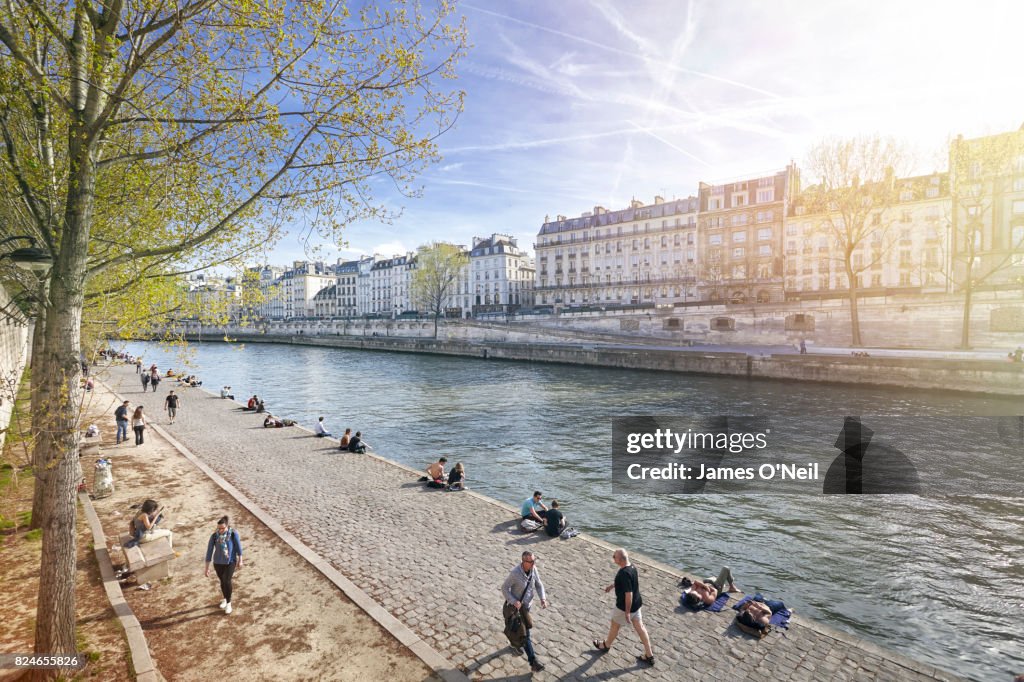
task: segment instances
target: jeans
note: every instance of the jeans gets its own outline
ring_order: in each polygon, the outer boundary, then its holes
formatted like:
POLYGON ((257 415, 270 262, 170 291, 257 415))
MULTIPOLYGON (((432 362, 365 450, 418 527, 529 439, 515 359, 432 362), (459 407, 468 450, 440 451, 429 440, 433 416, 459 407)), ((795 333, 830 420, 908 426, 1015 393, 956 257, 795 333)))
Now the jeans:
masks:
POLYGON ((231 582, 236 565, 236 563, 226 564, 216 564, 215 562, 214 567, 220 582, 222 593, 225 600, 230 604, 232 596, 232 586, 231 582))
POLYGON ((144 443, 144 426, 134 426, 133 428, 135 435, 135 444, 140 445, 144 443))
POLYGON ((728 566, 724 566, 721 570, 719 574, 715 579, 708 581, 717 589, 719 593, 723 592, 730 584, 734 582, 730 568, 728 566))
POLYGON ((532 628, 526 628, 526 637, 524 641, 523 647, 526 653, 528 661, 531 665, 537 661, 531 637, 531 632, 532 628))
POLYGON ((116 443, 118 444, 123 441, 127 441, 128 437, 128 420, 117 420, 117 428, 116 443))

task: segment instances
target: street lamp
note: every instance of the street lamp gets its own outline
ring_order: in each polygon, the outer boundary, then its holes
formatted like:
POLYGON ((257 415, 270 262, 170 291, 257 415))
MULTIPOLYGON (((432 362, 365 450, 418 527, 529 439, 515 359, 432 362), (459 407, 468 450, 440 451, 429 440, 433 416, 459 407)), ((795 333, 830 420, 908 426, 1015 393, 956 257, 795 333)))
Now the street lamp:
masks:
POLYGON ((37 247, 34 238, 27 236, 13 236, 0 240, 0 246, 18 240, 30 242, 30 246, 19 248, 5 254, 0 254, 0 258, 9 258, 19 267, 36 272, 40 275, 45 272, 52 266, 53 260, 49 253, 43 249, 37 247))

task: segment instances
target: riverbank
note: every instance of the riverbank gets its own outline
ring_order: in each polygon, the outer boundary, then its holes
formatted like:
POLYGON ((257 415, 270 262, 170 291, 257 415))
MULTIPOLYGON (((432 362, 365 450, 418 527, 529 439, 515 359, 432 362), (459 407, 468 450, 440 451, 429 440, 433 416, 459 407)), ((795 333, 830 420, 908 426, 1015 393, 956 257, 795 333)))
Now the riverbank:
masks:
MULTIPOLYGON (((730 624, 735 612, 691 613, 678 606, 678 571, 639 555, 635 556, 643 587, 646 619, 659 663, 652 670, 637 667, 638 644, 633 634, 625 634, 610 654, 598 656, 587 643, 605 635, 610 602, 603 589, 614 575, 610 546, 586 535, 567 541, 519 533, 512 508, 473 493, 446 494, 428 490, 416 481, 418 473, 382 458, 339 453, 330 443, 301 429, 264 430, 258 416, 238 411, 235 404, 196 389, 186 389, 177 423, 163 427, 207 464, 251 498, 432 647, 477 679, 503 679, 528 675, 525 659, 513 655, 501 633, 499 585, 525 548, 536 552, 552 606, 535 614, 538 654, 548 667, 539 679, 618 676, 665 680, 742 679, 759 676, 787 679, 951 679, 955 676, 797 615, 788 630, 754 642, 730 624)), ((142 398, 133 369, 115 368, 110 376, 130 399, 142 398)), ((144 400, 159 404, 170 387, 165 384, 144 400)), ((422 452, 424 465, 438 453, 422 452)), ((522 483, 527 495, 534 482, 522 483)))
MULTIPOLYGON (((287 343, 299 345, 471 357, 475 358, 659 371, 744 378, 948 391, 1007 396, 1024 396, 1024 363, 979 359, 958 359, 927 357, 859 357, 832 355, 753 354, 748 352, 719 352, 690 349, 601 344, 473 343, 466 341, 395 337, 292 336, 249 334, 229 337, 239 343, 287 343)), ((205 341, 221 341, 225 338, 207 334, 205 341)))
MULTIPOLYGON (((275 534, 194 465, 152 426, 146 432, 144 445, 136 447, 133 442, 117 446, 112 412, 120 401, 100 384, 90 396, 89 420, 100 426, 103 444, 101 454, 114 462, 115 494, 94 501, 115 564, 124 561, 116 539, 128 521, 129 506, 152 496, 165 510, 164 526, 173 530, 177 554, 171 578, 152 583, 147 591, 125 586, 124 597, 141 624, 157 669, 168 680, 210 680, 226 675, 243 680, 269 679, 282 680, 318 679, 352 682, 369 679, 441 680, 432 671, 275 534), (233 613, 226 617, 217 607, 220 595, 216 579, 202 575, 207 540, 218 518, 226 513, 240 533, 245 553, 245 565, 235 573, 233 613), (339 642, 344 644, 344 657, 338 657, 339 642)), ((167 422, 153 400, 148 400, 151 424, 167 422)), ((92 484, 92 471, 85 465, 89 488, 92 484)), ((137 396, 126 394, 135 405, 137 396)))

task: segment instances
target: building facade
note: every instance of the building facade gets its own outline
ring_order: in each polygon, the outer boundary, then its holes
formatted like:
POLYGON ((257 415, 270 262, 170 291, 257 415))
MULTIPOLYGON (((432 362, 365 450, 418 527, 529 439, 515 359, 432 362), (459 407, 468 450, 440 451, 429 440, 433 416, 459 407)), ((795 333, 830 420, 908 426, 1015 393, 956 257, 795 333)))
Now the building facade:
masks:
POLYGON ((469 252, 469 283, 472 294, 471 307, 474 315, 484 313, 514 312, 522 307, 531 305, 534 273, 530 260, 519 248, 516 239, 509 235, 495 233, 487 238, 474 237, 472 248, 469 252))
POLYGON ((717 185, 699 183, 698 261, 699 300, 737 303, 781 301, 785 299, 783 273, 783 222, 792 196, 799 191, 799 172, 793 164, 782 171, 768 175, 717 185))
POLYGON ((554 221, 545 220, 534 246, 536 251, 535 302, 539 306, 572 307, 603 305, 670 304, 696 300, 699 257, 697 233, 699 203, 696 197, 666 201, 658 195, 651 205, 634 200, 628 209, 609 211, 599 205, 575 219, 559 215, 554 221))
POLYGON ((897 200, 890 206, 866 212, 864 225, 854 232, 842 229, 842 219, 834 213, 816 211, 813 207, 822 203, 813 199, 816 188, 809 188, 794 198, 785 221, 785 289, 789 297, 817 294, 824 296, 849 290, 845 251, 846 241, 852 248, 850 260, 857 287, 866 294, 939 292, 949 290, 949 246, 951 205, 948 174, 942 173, 916 177, 891 180, 897 200), (851 233, 863 236, 851 240, 851 233))

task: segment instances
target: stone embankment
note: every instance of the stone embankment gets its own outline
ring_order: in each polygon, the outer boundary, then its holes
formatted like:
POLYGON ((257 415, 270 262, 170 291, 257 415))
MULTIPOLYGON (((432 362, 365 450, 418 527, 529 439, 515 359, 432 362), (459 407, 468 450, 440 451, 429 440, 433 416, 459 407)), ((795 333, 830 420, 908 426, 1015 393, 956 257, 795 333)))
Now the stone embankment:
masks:
MULTIPOLYGON (((726 376, 750 379, 764 379, 868 385, 914 389, 943 390, 1003 395, 1024 395, 1024 363, 1011 363, 1001 360, 906 357, 858 357, 835 355, 760 355, 747 352, 725 352, 607 344, 475 343, 460 341, 397 337, 301 336, 284 337, 256 334, 231 336, 239 342, 289 343, 318 346, 449 355, 491 359, 568 364, 726 376)), ((219 340, 225 337, 207 334, 205 340, 219 340)))
MULTIPOLYGON (((335 440, 315 438, 303 428, 263 429, 261 416, 239 410, 238 404, 198 389, 182 389, 183 401, 175 424, 162 427, 218 474, 242 492, 440 654, 475 679, 529 679, 526 659, 511 652, 502 633, 500 585, 525 549, 535 552, 551 606, 534 610, 534 641, 546 669, 533 679, 743 680, 748 679, 819 680, 954 680, 956 676, 796 614, 789 629, 756 642, 732 625, 733 611, 693 613, 679 606, 678 571, 642 556, 642 548, 632 546, 644 596, 644 618, 652 638, 657 663, 652 670, 636 662, 640 647, 634 633, 623 633, 609 654, 601 655, 589 645, 606 634, 613 599, 603 590, 613 579, 612 547, 586 534, 568 541, 519 532, 516 510, 473 492, 448 493, 427 489, 417 481, 418 473, 381 457, 339 452, 335 440)), ((132 368, 114 368, 109 381, 128 399, 138 396, 140 388, 132 368)), ((163 382, 155 399, 161 400, 172 382, 163 382)), ((344 642, 338 642, 339 666, 344 660, 344 642)), ((434 453, 422 453, 425 465, 434 453)), ((533 485, 524 481, 524 496, 533 485)))

